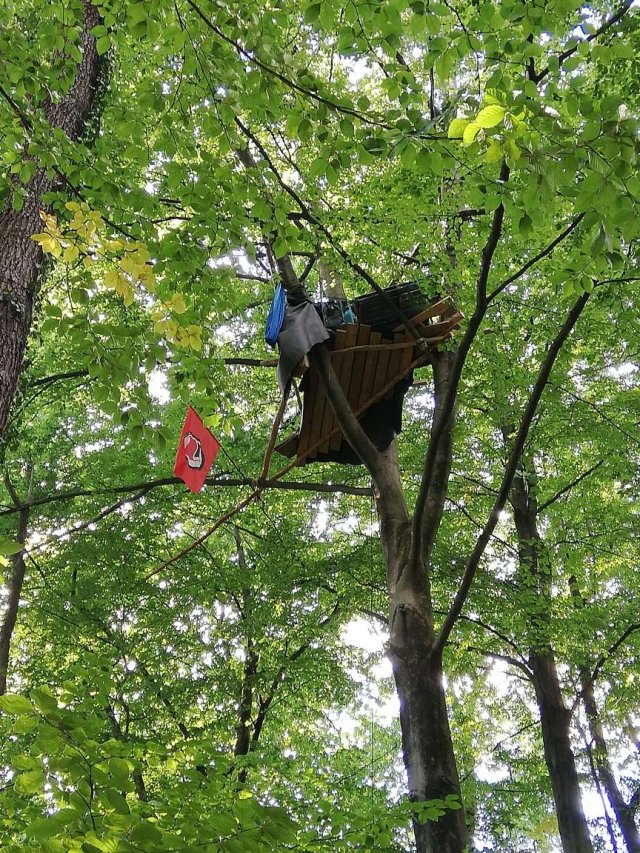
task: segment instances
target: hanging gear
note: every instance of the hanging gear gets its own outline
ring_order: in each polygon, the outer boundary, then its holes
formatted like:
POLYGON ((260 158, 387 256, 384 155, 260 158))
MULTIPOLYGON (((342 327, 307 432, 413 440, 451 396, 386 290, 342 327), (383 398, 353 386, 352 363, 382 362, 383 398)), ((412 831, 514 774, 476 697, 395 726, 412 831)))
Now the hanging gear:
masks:
POLYGON ((285 311, 285 291, 282 283, 278 283, 274 296, 272 300, 265 326, 265 340, 271 347, 275 347, 277 341, 283 324, 285 311))

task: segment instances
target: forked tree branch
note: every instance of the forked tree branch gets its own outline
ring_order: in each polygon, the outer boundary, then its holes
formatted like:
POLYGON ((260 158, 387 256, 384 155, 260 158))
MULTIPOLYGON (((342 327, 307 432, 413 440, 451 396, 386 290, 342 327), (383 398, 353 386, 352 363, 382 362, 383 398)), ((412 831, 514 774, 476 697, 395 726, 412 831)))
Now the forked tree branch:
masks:
POLYGON ((486 299, 489 304, 508 286, 520 278, 527 271, 541 260, 551 254, 558 244, 562 242, 578 225, 587 214, 581 213, 571 221, 569 225, 546 247, 525 263, 514 273, 507 278, 493 289, 486 299))
POLYGON ((537 510, 538 515, 581 482, 588 477, 603 464, 604 460, 601 460, 559 490, 551 497, 539 506, 537 510))

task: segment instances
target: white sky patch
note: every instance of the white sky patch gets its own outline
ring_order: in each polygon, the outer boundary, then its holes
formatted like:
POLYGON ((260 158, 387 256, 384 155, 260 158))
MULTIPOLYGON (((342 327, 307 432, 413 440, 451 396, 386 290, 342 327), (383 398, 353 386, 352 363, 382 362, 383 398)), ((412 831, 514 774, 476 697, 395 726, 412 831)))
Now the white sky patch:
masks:
POLYGON ((169 402, 170 398, 166 371, 160 368, 155 368, 149 376, 148 383, 148 388, 149 394, 154 401, 164 405, 169 402))

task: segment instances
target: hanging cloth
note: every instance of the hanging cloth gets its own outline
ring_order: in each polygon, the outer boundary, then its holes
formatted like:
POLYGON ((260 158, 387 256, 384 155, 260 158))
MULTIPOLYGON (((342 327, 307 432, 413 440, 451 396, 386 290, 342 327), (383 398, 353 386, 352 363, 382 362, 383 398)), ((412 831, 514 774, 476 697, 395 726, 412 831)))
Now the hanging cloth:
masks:
POLYGON ((265 340, 271 347, 275 347, 279 335, 283 324, 285 309, 285 291, 282 284, 278 283, 274 296, 272 300, 265 326, 265 340))

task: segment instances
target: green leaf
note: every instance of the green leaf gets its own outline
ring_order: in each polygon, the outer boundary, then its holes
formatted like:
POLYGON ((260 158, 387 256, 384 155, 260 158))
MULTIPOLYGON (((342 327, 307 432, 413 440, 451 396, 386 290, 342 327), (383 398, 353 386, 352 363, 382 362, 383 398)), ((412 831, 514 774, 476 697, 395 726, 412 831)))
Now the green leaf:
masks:
POLYGON ((124 797, 119 792, 112 788, 107 788, 103 793, 104 798, 117 814, 123 815, 127 815, 130 813, 130 809, 124 797))
POLYGON ((110 773, 116 785, 124 784, 129 778, 130 769, 127 761, 121 758, 116 757, 110 759, 108 763, 110 773))
POLYGON ((313 3, 307 7, 304 13, 304 19, 306 23, 313 23, 318 20, 322 9, 322 3, 313 3))
POLYGON ((447 133, 448 138, 453 139, 462 138, 466 127, 470 124, 470 120, 462 118, 454 118, 450 124, 447 133))
POLYGON ((463 142, 468 145, 472 143, 475 139, 478 133, 481 129, 480 125, 476 122, 472 120, 466 127, 463 134, 463 142))
POLYGON ((483 108, 478 114, 474 122, 481 128, 491 128, 502 122, 506 113, 505 107, 495 104, 483 108))
POLYGON ((111 44, 111 38, 108 34, 99 38, 96 43, 96 49, 99 55, 103 55, 109 51, 111 44))
POLYGON ((14 787, 17 792, 27 794, 33 794, 42 791, 44 783, 45 775, 44 770, 34 770, 21 773, 16 776, 14 787))
POLYGON ((0 555, 9 556, 19 553, 24 550, 25 546, 24 543, 17 542, 5 536, 0 536, 0 555))
POLYGON ((25 829, 25 834, 29 837, 35 838, 39 840, 50 838, 59 832, 59 827, 56 822, 50 818, 40 818, 31 822, 25 829))
POLYGON ((4 696, 0 696, 0 709, 7 713, 19 715, 33 713, 33 708, 31 703, 25 696, 14 694, 5 694, 4 696))

